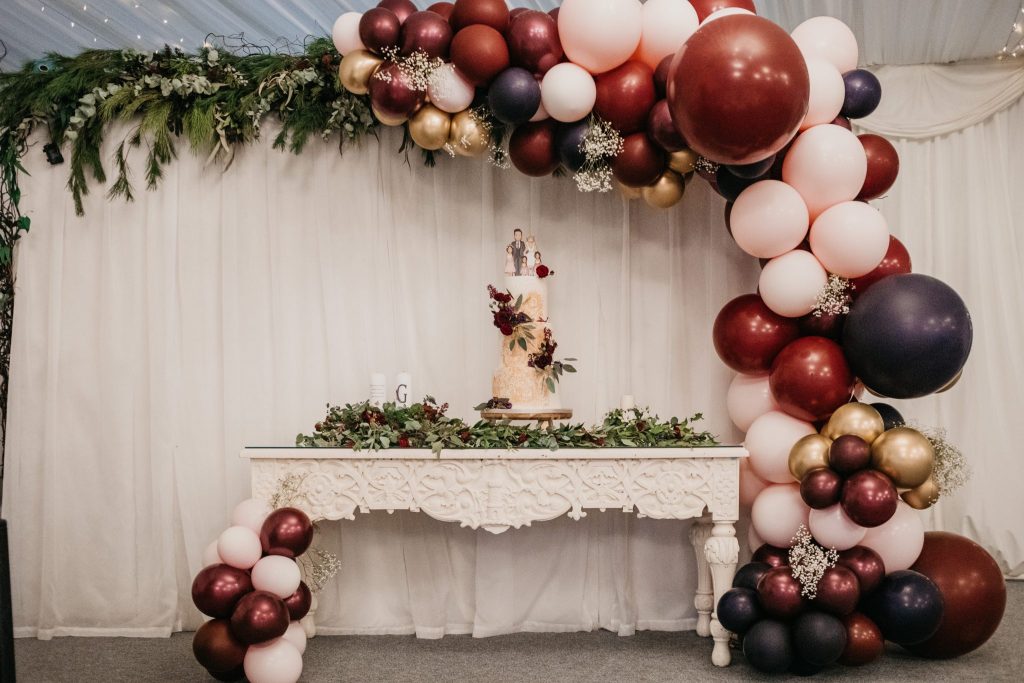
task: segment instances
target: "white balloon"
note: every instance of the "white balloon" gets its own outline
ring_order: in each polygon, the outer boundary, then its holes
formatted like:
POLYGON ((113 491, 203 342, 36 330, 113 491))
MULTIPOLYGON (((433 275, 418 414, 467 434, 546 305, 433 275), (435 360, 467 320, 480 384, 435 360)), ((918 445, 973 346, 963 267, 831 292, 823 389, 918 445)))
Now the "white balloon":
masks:
POLYGON ((298 588, 301 581, 301 573, 297 564, 294 560, 283 556, 269 555, 259 560, 252 568, 251 576, 254 589, 270 592, 283 599, 289 598, 298 588))
POLYGON ((700 27, 704 27, 707 23, 729 16, 743 14, 754 16, 754 13, 743 8, 727 7, 728 8, 723 8, 711 13, 700 23, 700 27))
POLYGON ((290 643, 298 650, 300 654, 304 654, 307 644, 307 636, 304 628, 299 621, 292 621, 285 633, 281 637, 290 643))
POLYGON ((788 465, 789 455, 792 446, 802 437, 816 432, 812 424, 798 419, 780 411, 774 410, 756 419, 752 424, 746 435, 745 444, 753 471, 763 479, 775 483, 786 483, 795 481, 788 465))
POLYGON ((354 51, 367 49, 359 36, 359 24, 363 13, 355 12, 346 12, 339 16, 332 27, 332 36, 335 47, 342 56, 354 51))
POLYGON ((594 74, 600 74, 611 70, 628 61, 638 47, 642 33, 642 5, 639 0, 562 0, 557 19, 559 37, 567 58, 594 74))
POLYGON ((730 214, 730 228, 737 245, 747 253, 758 258, 773 258, 796 248, 806 237, 809 224, 809 216, 806 204, 798 191, 784 182, 769 179, 756 182, 742 191, 735 201, 730 214))
POLYGON ((801 525, 807 526, 810 508, 804 503, 800 495, 798 483, 771 485, 760 493, 752 506, 751 519, 757 533, 767 544, 782 548, 791 547, 793 538, 801 525))
POLYGON ((778 405, 771 393, 769 385, 768 375, 756 376, 752 375, 738 374, 732 380, 728 389, 726 402, 728 415, 737 428, 744 432, 748 431, 752 423, 759 417, 772 410, 779 410, 778 405))
POLYGON ((867 160, 864 148, 857 136, 843 127, 832 124, 824 124, 810 128, 796 137, 783 162, 783 181, 796 189, 804 200, 812 221, 826 209, 842 202, 852 200, 857 196, 863 186, 867 170, 867 160))
POLYGON ((220 556, 217 549, 218 541, 214 540, 209 543, 202 554, 202 563, 204 567, 216 564, 222 564, 223 560, 220 556))
POLYGON ((217 550, 224 563, 240 569, 249 569, 259 561, 262 555, 262 546, 258 535, 251 529, 241 526, 232 526, 222 532, 217 541, 217 550))
POLYGON ((543 101, 538 106, 538 108, 534 115, 530 118, 530 122, 541 121, 550 118, 550 116, 543 106, 543 101))
POLYGON ((283 637, 279 637, 266 642, 248 646, 243 663, 245 675, 250 683, 297 683, 302 673, 303 664, 302 655, 294 645, 283 637))
POLYGON ((760 478, 751 468, 749 464, 749 458, 740 458, 739 487, 739 494, 740 504, 744 506, 751 506, 763 489, 770 485, 770 483, 760 478))
POLYGON ((829 272, 848 278, 860 277, 869 273, 881 263, 889 248, 890 235, 886 219, 876 208, 864 202, 848 200, 826 210, 816 219, 811 228, 809 240, 812 252, 829 272))
POLYGON ((812 126, 830 123, 840 114, 845 98, 845 85, 842 75, 831 63, 819 58, 806 58, 809 77, 810 87, 808 111, 799 129, 804 130, 812 126))
POLYGON ((919 512, 900 500, 894 515, 888 521, 877 527, 869 528, 860 544, 872 549, 882 558, 886 573, 910 568, 921 553, 924 541, 924 529, 919 512))
POLYGON ((647 0, 642 7, 642 33, 640 43, 637 49, 637 57, 653 69, 667 56, 675 53, 697 29, 699 24, 697 12, 690 3, 677 0, 647 0))
POLYGON ((798 317, 806 315, 814 309, 819 295, 827 284, 828 276, 822 265, 814 255, 806 251, 797 249, 772 259, 763 267, 759 280, 759 293, 766 306, 779 315, 786 317, 798 317))
POLYGON ((820 545, 838 550, 845 550, 853 547, 861 542, 867 532, 866 528, 856 524, 846 515, 838 503, 827 508, 810 510, 808 526, 811 533, 815 539, 820 545))
POLYGON ((448 113, 458 113, 468 108, 472 103, 475 93, 475 89, 472 83, 462 75, 453 64, 447 63, 433 71, 427 89, 427 94, 434 106, 448 113))
POLYGON ((249 528, 258 534, 261 532, 262 525, 266 518, 273 510, 268 503, 262 500, 254 498, 250 498, 241 502, 234 508, 231 518, 231 524, 234 526, 243 526, 249 528))
POLYGON ((596 84, 590 73, 585 69, 573 63, 565 62, 556 65, 547 71, 541 83, 542 105, 553 119, 563 122, 573 122, 581 120, 591 112, 596 101, 596 84))
POLYGON ((791 36, 798 47, 806 58, 821 58, 831 63, 842 74, 855 69, 858 62, 858 47, 856 38, 850 28, 841 21, 830 16, 820 16, 810 18, 799 25, 792 31, 791 36))

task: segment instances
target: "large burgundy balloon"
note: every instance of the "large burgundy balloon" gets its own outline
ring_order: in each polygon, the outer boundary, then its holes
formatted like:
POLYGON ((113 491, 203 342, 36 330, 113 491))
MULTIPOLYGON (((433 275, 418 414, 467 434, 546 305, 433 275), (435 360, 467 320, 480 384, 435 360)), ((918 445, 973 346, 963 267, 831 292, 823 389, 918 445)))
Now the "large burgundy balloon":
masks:
POLYGON ((864 149, 867 160, 867 170, 864 183, 856 199, 870 200, 881 196, 891 188, 897 178, 899 170, 899 157, 897 151, 889 141, 880 136, 872 134, 863 134, 858 137, 864 149))
POLYGON ((426 11, 434 12, 442 16, 445 20, 449 20, 454 8, 454 4, 451 2, 437 2, 429 6, 426 11))
POLYGON ((546 13, 535 10, 526 10, 519 14, 511 21, 507 34, 507 41, 512 63, 539 74, 543 74, 560 61, 564 53, 559 38, 557 24, 553 18, 546 13))
POLYGON ((401 23, 398 17, 391 10, 379 7, 371 9, 364 13, 359 23, 359 33, 361 41, 370 50, 381 54, 384 49, 397 46, 399 42, 401 29, 401 23))
POLYGON ((526 123, 516 128, 509 140, 509 156, 512 163, 520 172, 529 176, 538 177, 550 175, 559 167, 560 159, 555 145, 556 123, 551 118, 536 122, 526 123))
POLYGON ((817 596, 811 603, 814 607, 839 616, 843 616, 850 613, 855 609, 860 597, 860 585, 856 574, 848 568, 839 565, 826 569, 817 586, 817 596))
POLYGON ((231 629, 236 638, 245 644, 254 644, 264 642, 283 635, 287 629, 290 622, 288 609, 280 598, 266 591, 256 591, 246 595, 238 604, 231 618, 231 629))
POLYGON ((690 3, 697 12, 698 20, 702 21, 711 14, 719 10, 729 8, 735 8, 744 9, 751 12, 756 13, 755 6, 753 0, 690 0, 690 3))
POLYGON ((644 133, 635 133, 625 137, 622 150, 612 162, 612 170, 615 178, 628 187, 641 187, 650 185, 657 181, 666 168, 666 160, 665 153, 644 133))
POLYGON ((509 10, 504 0, 456 0, 452 13, 449 19, 453 27, 457 31, 472 25, 485 25, 503 33, 509 25, 509 10))
POLYGON ((667 94, 667 83, 671 70, 671 66, 674 55, 670 54, 663 58, 654 71, 654 79, 656 92, 656 96, 660 99, 664 99, 667 94))
POLYGON ((848 666, 858 666, 870 663, 878 659, 884 652, 884 639, 878 626, 867 616, 859 612, 855 612, 841 618, 847 630, 847 644, 838 662, 848 666))
POLYGON ((192 584, 192 599, 197 608, 206 615, 216 618, 229 618, 238 602, 243 596, 254 589, 248 572, 225 564, 217 564, 205 567, 196 576, 192 584))
POLYGON ((312 543, 314 531, 312 524, 307 514, 296 508, 286 507, 275 510, 269 514, 261 527, 260 538, 264 552, 270 555, 279 555, 295 559, 304 553, 312 543))
POLYGON ((808 109, 809 77, 804 57, 786 31, 767 19, 748 15, 730 15, 713 21, 698 29, 675 54, 668 83, 668 98, 676 124, 693 149, 714 161, 727 164, 748 164, 761 160, 782 149, 796 135, 808 109))
POLYGON ((909 253, 904 245, 894 236, 890 235, 889 247, 882 261, 877 267, 866 275, 851 280, 852 289, 852 295, 857 298, 872 285, 888 275, 912 273, 912 262, 909 253))
POLYGON ((450 24, 442 17, 434 12, 425 11, 411 13, 402 25, 400 38, 401 50, 402 55, 409 55, 418 50, 422 51, 430 58, 447 58, 453 34, 450 24))
POLYGON ((509 28, 511 28, 511 24, 517 17, 526 12, 533 11, 528 8, 524 7, 516 7, 509 10, 509 28))
POLYGON ((405 22, 412 14, 418 12, 415 4, 410 0, 381 0, 376 7, 388 9, 393 12, 398 18, 400 22, 405 22))
POLYGON ((849 401, 855 388, 855 378, 847 363, 841 347, 829 338, 811 336, 798 339, 792 342, 779 352, 773 362, 769 382, 772 395, 784 411, 802 420, 813 422, 827 419, 835 410, 849 401))
POLYGON ((209 671, 218 673, 229 672, 242 665, 247 646, 236 638, 231 631, 229 619, 223 618, 217 618, 209 621, 200 626, 194 636, 192 646, 194 655, 197 661, 209 671))
POLYGON ((398 65, 392 62, 387 62, 380 67, 377 72, 369 81, 369 95, 373 108, 382 114, 394 117, 408 117, 421 107, 425 99, 425 92, 416 89, 409 77, 398 65))
POLYGON ((887 476, 878 471, 869 469, 857 472, 850 476, 844 484, 841 501, 842 509, 853 522, 864 527, 876 527, 888 521, 895 513, 899 499, 895 486, 887 476))
POLYGON ((800 493, 803 500, 808 506, 814 509, 824 509, 837 503, 840 498, 843 482, 839 474, 827 467, 823 467, 807 472, 800 483, 800 493))
POLYGON ((772 546, 768 544, 763 544, 752 555, 752 562, 758 562, 768 564, 773 568, 778 567, 788 566, 789 562, 788 557, 788 549, 772 546))
POLYGON ((866 546, 859 545, 840 552, 837 566, 843 566, 850 570, 857 576, 861 594, 866 595, 872 592, 880 583, 885 575, 884 562, 879 554, 866 546))
POLYGON ((956 657, 976 649, 986 642, 996 630, 1004 614, 1007 596, 1005 580, 997 563, 981 546, 962 536, 945 532, 926 532, 921 554, 911 568, 932 580, 941 592, 945 609, 938 631, 925 641, 909 648, 914 653, 925 657, 938 659, 956 657))
POLYGON ((676 128, 671 118, 670 110, 666 100, 659 100, 649 112, 646 127, 648 135, 663 149, 668 152, 680 151, 686 147, 686 142, 676 128))
POLYGON ((461 73, 477 85, 485 85, 510 65, 510 58, 506 42, 502 34, 490 26, 480 25, 471 25, 455 34, 450 47, 451 60, 461 73))
POLYGON ((629 61, 595 78, 597 91, 594 112, 602 118, 608 121, 625 136, 643 129, 648 115, 656 100, 656 96, 653 72, 650 67, 640 61, 629 61))
POLYGON ((774 568, 765 574, 758 583, 757 593, 762 606, 769 615, 781 619, 790 619, 798 615, 803 610, 803 602, 800 583, 794 577, 788 566, 774 568))
POLYGON ((800 336, 796 319, 779 316, 768 308, 757 294, 747 294, 736 298, 725 305, 716 318, 713 329, 713 338, 716 351, 724 363, 734 371, 745 374, 762 374, 769 371, 776 356, 787 345, 800 336))
POLYGON ((859 436, 852 434, 843 434, 834 440, 829 449, 829 466, 840 474, 845 476, 866 468, 870 463, 871 456, 869 444, 859 436))
POLYGON ((802 335, 826 337, 838 342, 841 338, 843 326, 846 318, 846 314, 822 312, 822 315, 808 314, 798 319, 800 331, 802 335))
POLYGON ((308 613, 312 603, 312 593, 305 582, 300 582, 299 588, 290 596, 284 600, 285 605, 288 610, 291 621, 299 621, 308 613))

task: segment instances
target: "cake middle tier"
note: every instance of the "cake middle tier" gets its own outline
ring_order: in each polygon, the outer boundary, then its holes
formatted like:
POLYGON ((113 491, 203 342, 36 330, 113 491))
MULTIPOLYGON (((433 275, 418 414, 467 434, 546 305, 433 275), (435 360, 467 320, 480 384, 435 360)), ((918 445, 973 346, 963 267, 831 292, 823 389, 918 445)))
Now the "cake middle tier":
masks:
POLYGON ((494 374, 492 384, 492 395, 496 397, 507 398, 515 409, 551 409, 560 407, 560 402, 557 392, 549 391, 546 380, 551 374, 528 365, 530 354, 538 351, 543 340, 545 325, 533 323, 530 330, 534 339, 526 339, 527 348, 525 350, 516 342, 510 350, 509 345, 510 337, 502 337, 501 364, 494 374))

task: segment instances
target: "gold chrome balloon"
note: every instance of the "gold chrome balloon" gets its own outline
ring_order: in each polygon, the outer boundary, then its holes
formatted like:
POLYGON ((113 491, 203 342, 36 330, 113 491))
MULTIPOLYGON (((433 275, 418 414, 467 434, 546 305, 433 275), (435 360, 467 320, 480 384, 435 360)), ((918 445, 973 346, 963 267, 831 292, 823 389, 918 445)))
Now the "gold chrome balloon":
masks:
POLYGON ((901 494, 902 500, 912 507, 919 510, 927 509, 939 499, 940 492, 936 483, 931 476, 924 483, 910 490, 906 491, 901 494))
POLYGON ((623 197, 628 200, 640 199, 642 196, 641 188, 627 186, 618 181, 614 181, 617 187, 623 197))
POLYGON ((669 154, 669 167, 671 170, 684 175, 695 171, 695 165, 698 159, 698 155, 692 149, 685 149, 669 154))
POLYGON ((451 126, 448 141, 457 155, 465 157, 474 157, 483 155, 487 150, 490 142, 489 133, 472 115, 468 109, 454 115, 451 120, 451 126))
POLYGON ((655 208, 667 209, 678 203, 683 197, 685 186, 683 179, 679 174, 671 170, 666 170, 654 184, 640 189, 642 196, 647 204, 655 208))
POLYGON ((885 432, 871 444, 871 462, 873 467, 890 477, 897 488, 908 488, 913 489, 925 483, 930 477, 934 461, 934 450, 928 439, 918 431, 908 427, 896 427, 885 432))
POLYGON ((403 125, 408 119, 404 116, 392 116, 379 112, 376 108, 371 106, 371 109, 374 117, 384 125, 394 127, 403 125))
POLYGON ((843 405, 834 412, 820 433, 826 437, 833 440, 844 434, 850 434, 858 436, 870 444, 884 432, 884 421, 879 412, 867 404, 859 403, 848 403, 843 405))
POLYGON ((801 481, 806 473, 812 470, 829 466, 829 450, 833 440, 819 434, 809 434, 799 439, 793 446, 790 452, 788 463, 790 471, 797 481, 801 481))
POLYGON ((342 85, 348 92, 361 95, 368 93, 369 80, 383 62, 381 58, 365 50, 355 50, 344 56, 339 67, 339 79, 342 85))
POLYGON ((413 141, 424 150, 438 150, 448 143, 451 126, 451 117, 446 113, 432 105, 426 104, 410 119, 408 128, 413 141))

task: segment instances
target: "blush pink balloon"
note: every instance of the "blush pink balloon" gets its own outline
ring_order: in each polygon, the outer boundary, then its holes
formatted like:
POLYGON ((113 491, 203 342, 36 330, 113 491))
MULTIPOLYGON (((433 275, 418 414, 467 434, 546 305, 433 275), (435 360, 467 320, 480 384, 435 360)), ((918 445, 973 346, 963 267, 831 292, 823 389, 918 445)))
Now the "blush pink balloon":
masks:
POLYGON ((858 201, 848 201, 836 205, 823 212, 813 223, 809 240, 812 252, 828 271, 845 278, 857 278, 868 274, 880 264, 889 249, 890 235, 886 220, 879 211, 867 203, 858 201))
POLYGON ((224 563, 217 550, 218 541, 215 540, 210 542, 204 550, 201 558, 203 567, 224 563))
POLYGON ((764 540, 758 535, 756 530, 751 523, 748 528, 747 539, 749 551, 752 553, 765 544, 764 540))
POLYGON ((882 559, 887 573, 910 568, 921 553, 924 542, 924 530, 920 513, 903 502, 899 502, 895 513, 888 521, 877 527, 869 528, 860 544, 875 551, 882 559))
POLYGON ((764 180, 753 184, 742 191, 733 205, 730 217, 732 234, 739 247, 749 254, 758 258, 774 258, 796 248, 806 238, 809 222, 807 207, 799 193, 792 187, 778 180, 764 180))
POLYGON ((427 94, 434 106, 448 113, 458 113, 468 108, 472 103, 475 93, 474 85, 460 73, 454 64, 447 63, 435 70, 431 75, 427 90, 427 94))
POLYGON ((292 621, 282 638, 292 644, 298 650, 300 654, 304 654, 307 646, 307 638, 304 627, 297 621, 292 621))
POLYGON ((244 659, 244 671, 247 679, 252 683, 296 683, 301 676, 303 665, 302 655, 294 645, 282 636, 265 642, 251 645, 247 649, 244 659))
POLYGON ((762 478, 773 483, 787 483, 793 481, 793 476, 789 469, 788 461, 791 448, 802 437, 816 432, 812 424, 776 410, 767 413, 756 419, 751 425, 746 435, 745 444, 753 471, 762 478))
POLYGON ((749 459, 744 458, 740 460, 739 473, 740 484, 739 487, 739 496, 740 504, 744 506, 748 506, 752 505, 754 501, 763 489, 770 485, 770 483, 760 478, 754 473, 749 464, 749 459))
POLYGON ((233 526, 226 529, 217 539, 217 550, 224 563, 239 569, 248 569, 255 565, 262 555, 262 547, 259 537, 253 530, 243 526, 233 526))
POLYGON ((638 47, 642 33, 642 6, 639 0, 563 0, 557 18, 560 39, 566 55, 573 62, 595 75, 609 71, 626 62, 638 47))
POLYGON ((845 98, 845 84, 842 76, 832 64, 820 58, 807 58, 806 62, 809 74, 810 88, 808 112, 799 129, 804 130, 816 125, 831 123, 840 114, 845 98))
POLYGON ((801 498, 798 484, 778 484, 767 487, 759 494, 752 507, 751 519, 756 532, 766 543, 779 548, 791 547, 793 538, 801 525, 807 526, 810 509, 801 498))
POLYGON ((595 81, 589 72, 576 64, 565 62, 552 67, 544 76, 541 85, 542 105, 552 119, 562 122, 573 122, 581 120, 590 114, 596 101, 597 90, 595 81))
POLYGON ((863 145, 851 131, 835 124, 824 124, 813 127, 798 135, 786 155, 782 166, 782 180, 796 189, 805 201, 812 221, 826 209, 841 202, 855 199, 863 186, 867 170, 867 160, 863 145))
POLYGON ((823 509, 810 509, 808 527, 817 542, 824 547, 839 550, 846 550, 859 544, 867 533, 867 528, 858 525, 849 519, 838 503, 823 509))
POLYGON ((337 50, 342 56, 358 50, 367 50, 359 35, 359 23, 362 17, 362 13, 356 12, 346 12, 339 16, 332 27, 332 40, 337 50))
POLYGON ((814 310, 818 296, 828 282, 828 275, 822 265, 814 255, 801 249, 797 249, 772 259, 763 267, 759 280, 759 292, 764 302, 773 312, 785 317, 801 317, 814 310))
POLYGON ((746 432, 757 418, 773 410, 780 410, 770 390, 768 375, 756 375, 737 374, 731 382, 727 392, 726 402, 728 414, 733 423, 739 430, 746 432))
POLYGON ((653 69, 657 68, 662 59, 675 53, 697 29, 699 25, 697 13, 690 3, 677 0, 647 0, 642 7, 642 31, 640 43, 636 53, 636 58, 645 63, 653 69))
POLYGON ((850 28, 841 21, 830 16, 818 16, 804 21, 792 31, 791 36, 806 58, 820 58, 829 62, 842 74, 855 69, 858 62, 858 47, 856 38, 850 28))
POLYGON ((254 588, 274 594, 283 600, 292 596, 299 587, 301 580, 301 573, 297 564, 293 559, 278 555, 269 555, 259 560, 252 568, 251 575, 254 588))
POLYGON ((273 510, 266 501, 254 498, 249 498, 239 503, 234 509, 232 513, 231 522, 232 526, 243 526, 251 529, 258 534, 259 533, 266 518, 273 510))

